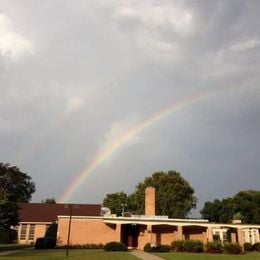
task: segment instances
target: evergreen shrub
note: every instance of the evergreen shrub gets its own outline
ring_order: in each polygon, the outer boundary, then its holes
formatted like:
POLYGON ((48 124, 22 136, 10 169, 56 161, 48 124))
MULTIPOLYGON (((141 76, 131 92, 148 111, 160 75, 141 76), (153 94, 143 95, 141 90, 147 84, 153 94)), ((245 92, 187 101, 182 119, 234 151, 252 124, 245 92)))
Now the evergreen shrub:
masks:
POLYGON ((224 243, 224 252, 230 254, 241 254, 242 252, 242 247, 237 243, 224 243))
POLYGON ((253 250, 253 245, 250 245, 252 244, 247 242, 245 243, 244 244, 244 251, 249 252, 253 250))
POLYGON ((40 237, 42 238, 37 238, 35 245, 35 249, 54 249, 56 245, 56 239, 51 237, 40 237))
POLYGON ((208 242, 206 245, 206 252, 209 253, 223 253, 223 246, 221 242, 217 241, 211 241, 213 242, 208 242))
POLYGON ((184 240, 183 244, 183 248, 185 252, 194 252, 196 253, 203 252, 203 243, 201 241, 197 240, 184 240))
POLYGON ((126 245, 120 242, 113 241, 111 242, 107 242, 109 243, 105 244, 104 249, 106 251, 127 251, 127 249, 126 245))
POLYGON ((181 240, 174 240, 176 241, 172 241, 171 246, 172 251, 177 252, 182 252, 184 251, 183 242, 185 241, 181 240))

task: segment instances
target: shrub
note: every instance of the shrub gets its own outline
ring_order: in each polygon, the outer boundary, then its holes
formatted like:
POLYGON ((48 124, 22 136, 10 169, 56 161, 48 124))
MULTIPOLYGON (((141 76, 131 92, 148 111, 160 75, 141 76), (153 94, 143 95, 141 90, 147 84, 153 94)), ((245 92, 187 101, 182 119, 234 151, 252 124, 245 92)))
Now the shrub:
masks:
MULTIPOLYGON (((102 244, 72 244, 74 245, 69 245, 69 249, 103 249, 104 247, 104 245, 102 244)), ((60 249, 66 249, 67 247, 67 245, 60 245, 62 246, 58 246, 55 248, 60 249)))
POLYGON ((183 245, 183 247, 184 251, 189 252, 203 252, 203 243, 201 241, 197 240, 184 240, 183 245))
POLYGON ((153 247, 150 243, 146 243, 148 244, 145 244, 144 249, 145 252, 170 252, 170 248, 171 249, 169 245, 163 244, 158 245, 154 246, 153 247))
POLYGON ((222 253, 223 251, 223 247, 221 242, 215 241, 211 241, 213 242, 208 242, 206 245, 206 252, 209 253, 222 253))
POLYGON ((260 252, 260 243, 258 243, 260 242, 256 243, 252 246, 252 250, 255 251, 256 251, 260 252))
POLYGON ((247 251, 248 252, 253 250, 253 245, 252 247, 251 243, 246 242, 245 244, 244 242, 244 251, 247 251))
POLYGON ((6 244, 10 243, 11 239, 10 241, 10 232, 5 230, 1 230, 1 226, 0 229, 0 243, 5 244, 6 244))
POLYGON ((51 237, 56 239, 57 235, 57 231, 58 225, 57 223, 54 223, 50 224, 50 225, 46 231, 45 236, 46 237, 51 237))
POLYGON ((152 252, 152 248, 150 243, 146 243, 143 250, 146 252, 152 252))
POLYGON ((170 246, 166 244, 160 244, 162 245, 158 245, 156 251, 159 252, 170 252, 170 246))
POLYGON ((37 239, 35 245, 35 249, 51 249, 55 248, 56 244, 56 239, 47 237, 42 237, 37 239))
POLYGON ((120 242, 119 242, 114 241, 110 242, 106 244, 105 243, 104 250, 107 251, 127 251, 127 249, 126 245, 120 242))
POLYGON ((176 240, 172 242, 171 245, 171 249, 175 252, 180 252, 184 251, 183 242, 185 241, 181 240, 176 240))
POLYGON ((242 247, 237 243, 224 243, 224 252, 230 254, 241 254, 242 252, 242 247))

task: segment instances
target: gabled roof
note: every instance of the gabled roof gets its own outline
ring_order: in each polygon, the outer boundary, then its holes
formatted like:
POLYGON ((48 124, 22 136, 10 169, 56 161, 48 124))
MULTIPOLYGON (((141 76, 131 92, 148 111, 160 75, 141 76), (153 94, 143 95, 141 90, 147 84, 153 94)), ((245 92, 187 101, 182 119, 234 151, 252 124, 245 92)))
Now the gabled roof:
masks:
MULTIPOLYGON (((20 222, 55 222, 58 215, 70 215, 70 210, 68 206, 69 204, 53 203, 19 203, 19 218, 20 222)), ((101 208, 101 204, 70 204, 72 206, 72 216, 100 216, 101 208)))

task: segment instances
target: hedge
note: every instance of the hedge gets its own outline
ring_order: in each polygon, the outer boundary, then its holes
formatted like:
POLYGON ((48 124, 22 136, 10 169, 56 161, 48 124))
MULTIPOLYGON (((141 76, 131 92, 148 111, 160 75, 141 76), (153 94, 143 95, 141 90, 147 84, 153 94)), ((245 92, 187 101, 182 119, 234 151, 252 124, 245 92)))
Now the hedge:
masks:
POLYGON ((208 242, 205 247, 206 248, 206 252, 209 253, 223 253, 223 246, 221 242, 217 241, 211 241, 213 242, 208 242))
POLYGON ((151 246, 151 243, 146 243, 144 247, 144 251, 147 252, 170 252, 171 248, 170 245, 164 244, 162 244, 151 246))
MULTIPOLYGON (((89 244, 77 244, 69 245, 69 249, 103 249, 104 247, 104 245, 102 244, 95 244, 91 243, 89 244)), ((58 246, 55 248, 60 249, 66 249, 67 247, 67 245, 61 245, 63 246, 58 246)))
POLYGON ((56 245, 56 239, 49 237, 51 238, 47 237, 40 237, 42 238, 37 238, 35 245, 35 249, 54 249, 56 245))
POLYGON ((184 240, 183 244, 183 248, 185 252, 197 252, 195 253, 203 252, 203 243, 199 240, 184 240))
POLYGON ((126 245, 120 242, 113 241, 111 242, 107 242, 109 243, 105 244, 104 249, 106 251, 127 251, 127 249, 126 245))
POLYGON ((250 243, 246 242, 245 244, 244 242, 243 248, 244 246, 244 251, 248 252, 253 251, 253 245, 250 243))
POLYGON ((171 247, 172 251, 177 252, 183 252, 184 250, 183 243, 185 242, 182 240, 176 240, 171 243, 171 247))
POLYGON ((242 247, 237 243, 224 243, 224 252, 230 254, 241 254, 242 252, 242 247))

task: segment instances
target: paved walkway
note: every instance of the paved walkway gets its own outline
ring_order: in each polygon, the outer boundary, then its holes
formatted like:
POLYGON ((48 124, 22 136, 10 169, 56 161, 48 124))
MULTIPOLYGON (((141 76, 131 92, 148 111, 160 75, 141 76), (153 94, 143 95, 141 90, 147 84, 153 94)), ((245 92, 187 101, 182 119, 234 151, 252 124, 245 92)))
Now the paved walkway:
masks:
POLYGON ((132 254, 139 258, 143 260, 161 260, 164 259, 160 257, 149 253, 145 252, 141 250, 134 250, 130 253, 132 254))
POLYGON ((11 251, 6 251, 0 252, 0 256, 5 256, 10 255, 15 253, 25 251, 23 250, 9 250, 11 251))
POLYGON ((25 251, 26 250, 32 250, 31 246, 30 248, 26 248, 14 250, 12 250, 0 252, 0 257, 3 256, 11 255, 12 254, 25 251))

